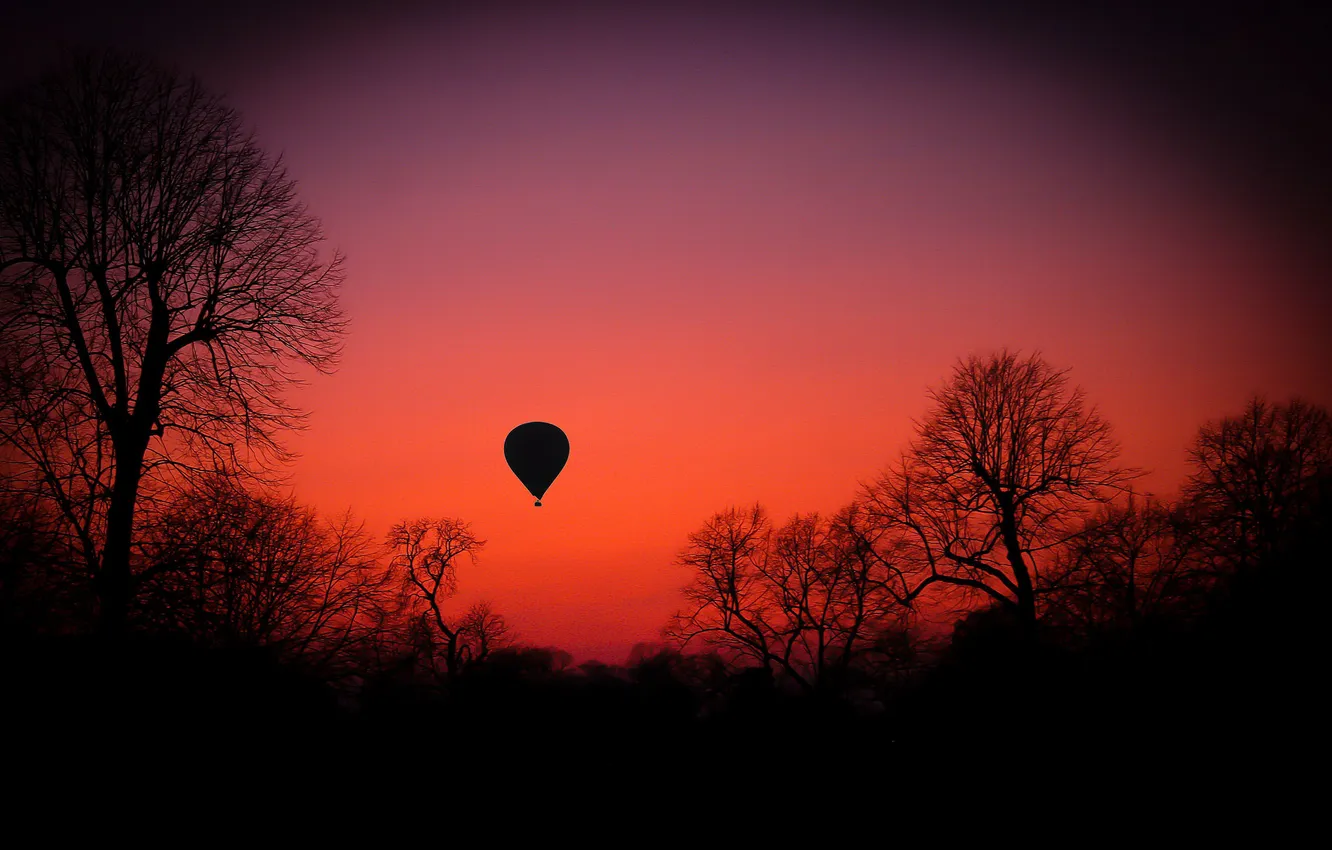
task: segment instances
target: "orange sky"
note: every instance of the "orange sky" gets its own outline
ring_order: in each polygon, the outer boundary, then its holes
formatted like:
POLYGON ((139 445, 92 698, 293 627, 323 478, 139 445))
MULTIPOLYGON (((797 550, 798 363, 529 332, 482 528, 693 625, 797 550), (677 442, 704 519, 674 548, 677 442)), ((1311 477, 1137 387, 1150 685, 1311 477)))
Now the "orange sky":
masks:
POLYGON ((288 51, 258 51, 244 64, 197 56, 194 64, 284 157, 332 242, 349 256, 345 303, 353 322, 341 368, 296 395, 312 415, 291 480, 299 498, 331 512, 350 507, 380 534, 396 519, 438 514, 468 518, 488 544, 477 567, 462 568, 459 606, 488 597, 527 640, 618 663, 635 642, 656 639, 687 578, 671 561, 687 534, 716 510, 761 499, 779 519, 796 511, 834 511, 903 446, 926 398, 959 356, 1010 345, 1070 368, 1120 434, 1127 462, 1157 470, 1147 485, 1165 492, 1181 478, 1185 446, 1202 420, 1234 411, 1256 390, 1332 403, 1324 320, 1332 311, 1278 222, 1131 99, 976 44, 914 34, 864 33, 830 22, 765 27, 679 18, 591 26, 577 18, 512 17, 454 23, 342 28, 288 51), (501 445, 511 427, 531 419, 556 423, 570 436, 571 460, 538 509, 505 465, 501 445))

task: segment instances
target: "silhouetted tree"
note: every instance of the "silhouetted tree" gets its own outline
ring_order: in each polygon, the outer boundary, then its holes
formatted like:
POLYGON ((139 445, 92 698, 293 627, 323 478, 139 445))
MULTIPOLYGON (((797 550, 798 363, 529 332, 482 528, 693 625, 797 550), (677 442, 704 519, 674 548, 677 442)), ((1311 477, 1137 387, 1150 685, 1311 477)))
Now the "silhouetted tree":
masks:
POLYGON ((1063 548, 1057 550, 1038 590, 1045 618, 1081 636, 1100 631, 1132 631, 1145 621, 1172 616, 1184 619, 1209 584, 1212 574, 1200 557, 1196 537, 1175 509, 1152 498, 1131 495, 1124 503, 1103 506, 1063 548))
POLYGON ((486 601, 481 601, 471 605, 458 626, 464 649, 468 654, 468 660, 478 662, 487 658, 493 650, 506 647, 510 644, 512 637, 511 629, 504 617, 494 611, 492 605, 486 601))
POLYGON ((1035 623, 1038 555, 1065 541, 1089 506, 1108 500, 1135 474, 1114 464, 1119 452, 1108 425, 1086 401, 1082 389, 1070 386, 1065 372, 1053 368, 1038 355, 1024 357, 1005 351, 988 357, 973 356, 958 364, 949 383, 929 393, 934 405, 899 464, 879 477, 863 494, 865 538, 900 562, 914 562, 918 578, 906 593, 912 599, 930 585, 943 585, 1014 609, 1020 623, 1035 623))
POLYGON ((298 662, 328 677, 353 672, 379 635, 396 599, 396 589, 379 559, 382 549, 349 514, 328 521, 290 499, 254 492, 225 476, 212 476, 184 494, 145 530, 143 581, 146 587, 144 619, 160 629, 187 634, 193 641, 220 647, 266 647, 288 661, 298 662))
POLYGON ((1332 488, 1332 420, 1326 410, 1299 399, 1276 405, 1254 397, 1242 414, 1203 425, 1189 455, 1194 468, 1185 485, 1184 497, 1219 567, 1244 568, 1268 560, 1289 540, 1296 529, 1320 511, 1327 511, 1332 488))
POLYGON ((79 57, 0 104, 0 440, 24 460, 27 484, 49 498, 63 519, 65 532, 95 587, 104 628, 121 630, 135 589, 135 515, 164 488, 197 469, 259 470, 283 456, 277 436, 300 419, 281 394, 298 377, 291 365, 329 369, 344 325, 336 300, 341 260, 321 257, 321 228, 299 202, 281 163, 264 155, 235 112, 195 81, 146 61, 110 53, 79 57))
POLYGON ((874 647, 877 634, 903 616, 902 599, 893 593, 883 560, 864 558, 856 539, 845 533, 846 519, 829 521, 814 514, 795 517, 774 531, 761 505, 742 510, 734 509, 714 515, 702 529, 690 535, 688 547, 680 554, 680 563, 691 570, 694 578, 684 591, 688 607, 677 614, 666 632, 682 649, 695 642, 788 677, 808 692, 840 689, 851 665, 874 647))
POLYGON ((557 673, 563 672, 571 667, 574 659, 572 654, 567 651, 553 647, 549 647, 542 650, 549 653, 551 661, 552 670, 557 673))
POLYGON ((444 678, 453 681, 467 664, 482 659, 493 650, 504 645, 510 634, 503 618, 493 612, 488 603, 480 602, 461 615, 445 614, 444 606, 458 591, 457 564, 463 557, 474 563, 485 542, 476 537, 468 523, 454 518, 422 519, 399 522, 389 533, 388 541, 394 551, 393 564, 399 575, 409 618, 409 640, 416 653, 438 674, 437 665, 442 661, 444 678))

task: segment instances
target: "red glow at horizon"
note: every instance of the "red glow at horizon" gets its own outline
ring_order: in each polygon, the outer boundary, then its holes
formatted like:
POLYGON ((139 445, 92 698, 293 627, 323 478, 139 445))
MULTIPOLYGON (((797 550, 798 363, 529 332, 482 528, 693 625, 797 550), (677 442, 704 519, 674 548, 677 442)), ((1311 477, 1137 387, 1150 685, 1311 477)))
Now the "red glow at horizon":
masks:
POLYGON ((913 421, 959 357, 1002 347, 1039 351, 1071 373, 1117 430, 1127 463, 1156 470, 1143 486, 1168 494, 1183 476, 1185 447, 1202 421, 1237 411, 1253 391, 1330 403, 1327 296, 1313 296, 1306 268, 1273 228, 1184 150, 1172 148, 1107 95, 1100 99, 987 52, 905 37, 884 46, 832 26, 761 30, 634 26, 615 32, 540 19, 339 33, 279 63, 201 67, 285 160, 334 245, 349 256, 345 303, 353 322, 341 368, 294 396, 313 415, 290 446, 302 454, 291 479, 298 498, 331 513, 351 507, 378 535, 399 518, 461 516, 488 542, 477 565, 461 568, 459 607, 484 596, 509 618, 524 641, 619 663, 634 642, 656 640, 687 577, 671 563, 687 534, 717 510, 761 500, 778 521, 795 512, 834 511, 906 445, 913 421), (570 436, 571 458, 538 509, 503 461, 504 435, 526 420, 552 421, 570 436))

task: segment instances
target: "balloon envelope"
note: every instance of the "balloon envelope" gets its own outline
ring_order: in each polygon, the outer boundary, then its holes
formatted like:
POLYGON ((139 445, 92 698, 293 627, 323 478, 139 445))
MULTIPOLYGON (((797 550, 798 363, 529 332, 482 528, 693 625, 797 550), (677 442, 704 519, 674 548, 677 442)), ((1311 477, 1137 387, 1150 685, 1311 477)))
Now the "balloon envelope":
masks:
POLYGON ((540 500, 565 465, 569 455, 569 441, 561 429, 551 424, 543 422, 528 422, 513 429, 506 438, 504 446, 505 458, 512 471, 537 500, 536 507, 541 505, 540 500))

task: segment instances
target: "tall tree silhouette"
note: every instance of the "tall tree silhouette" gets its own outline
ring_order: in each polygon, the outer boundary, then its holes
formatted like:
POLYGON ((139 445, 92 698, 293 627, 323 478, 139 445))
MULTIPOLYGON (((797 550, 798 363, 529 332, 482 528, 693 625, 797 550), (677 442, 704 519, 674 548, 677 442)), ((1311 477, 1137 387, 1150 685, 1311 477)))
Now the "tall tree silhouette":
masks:
POLYGON ((1322 408, 1297 398, 1281 405, 1253 397, 1242 414, 1207 423, 1200 430, 1190 454, 1193 470, 1185 485, 1185 496, 1198 522, 1208 531, 1206 537, 1216 558, 1225 562, 1219 566, 1246 568, 1271 558, 1301 524, 1309 521, 1319 509, 1325 511, 1332 493, 1332 417, 1322 408))
POLYGON ((868 540, 872 533, 877 550, 916 564, 919 578, 908 593, 912 598, 930 585, 943 585, 1011 607, 1021 623, 1035 623, 1038 556, 1069 537, 1089 506, 1110 499, 1136 473, 1115 465, 1119 451, 1108 424, 1086 403, 1082 389, 1070 386, 1066 372, 1054 368, 1037 354, 1025 357, 1003 351, 987 357, 973 356, 957 365, 949 382, 929 394, 934 404, 901 461, 866 488, 862 498, 868 540))
POLYGON ((27 478, 56 504, 95 588, 103 628, 120 631, 135 590, 135 520, 147 497, 185 473, 227 465, 232 471, 259 472, 284 456, 277 436, 300 417, 281 397, 303 366, 325 371, 334 363, 344 322, 335 297, 342 276, 340 258, 321 253, 321 228, 300 203, 280 161, 266 157, 233 111, 195 80, 138 58, 104 52, 74 58, 53 74, 10 97, 0 108, 0 435, 27 478))

